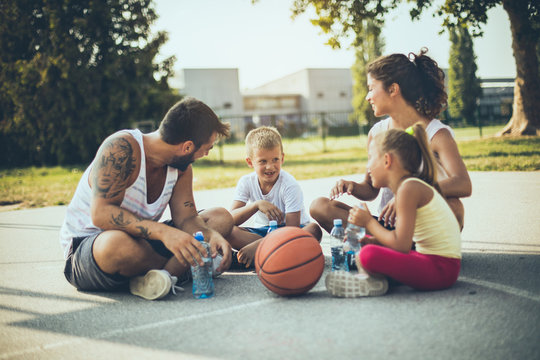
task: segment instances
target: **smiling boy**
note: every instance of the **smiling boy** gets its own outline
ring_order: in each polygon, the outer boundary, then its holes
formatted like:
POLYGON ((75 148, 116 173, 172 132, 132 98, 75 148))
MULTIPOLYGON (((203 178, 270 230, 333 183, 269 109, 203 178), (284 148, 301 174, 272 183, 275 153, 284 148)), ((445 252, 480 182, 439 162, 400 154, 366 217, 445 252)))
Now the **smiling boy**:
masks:
POLYGON ((282 169, 284 158, 283 148, 280 134, 275 128, 263 126, 252 130, 246 135, 247 164, 255 171, 242 177, 237 185, 231 211, 235 226, 228 240, 233 248, 238 250, 238 262, 244 264, 246 268, 251 266, 259 242, 267 233, 270 220, 276 220, 279 226, 291 226, 302 227, 320 241, 322 233, 318 225, 309 221, 309 217, 304 208, 303 194, 299 184, 294 177, 282 169), (238 227, 245 222, 253 217, 254 227, 238 227))

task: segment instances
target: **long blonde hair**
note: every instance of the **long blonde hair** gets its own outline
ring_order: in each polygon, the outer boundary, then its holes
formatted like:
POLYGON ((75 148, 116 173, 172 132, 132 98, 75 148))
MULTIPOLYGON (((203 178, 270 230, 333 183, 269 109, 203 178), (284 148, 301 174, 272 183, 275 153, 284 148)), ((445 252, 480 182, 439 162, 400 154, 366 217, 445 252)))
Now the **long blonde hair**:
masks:
POLYGON ((397 129, 391 129, 378 135, 374 139, 382 153, 392 152, 398 157, 404 169, 432 186, 441 194, 441 190, 437 183, 437 170, 435 158, 429 146, 425 129, 422 123, 418 122, 405 130, 397 129))

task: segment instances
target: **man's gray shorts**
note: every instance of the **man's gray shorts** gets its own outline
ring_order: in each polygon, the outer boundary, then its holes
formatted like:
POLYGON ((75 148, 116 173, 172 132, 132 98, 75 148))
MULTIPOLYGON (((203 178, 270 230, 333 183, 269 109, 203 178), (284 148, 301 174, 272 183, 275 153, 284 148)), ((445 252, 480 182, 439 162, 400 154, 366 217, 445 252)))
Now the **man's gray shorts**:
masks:
MULTIPOLYGON (((122 289, 126 287, 130 278, 117 274, 110 274, 106 273, 100 269, 95 260, 92 250, 95 240, 100 233, 86 237, 76 238, 73 239, 72 248, 65 263, 64 273, 67 280, 75 287, 80 290, 89 291, 122 289)), ((153 240, 140 240, 147 241, 158 254, 166 258, 170 258, 174 255, 165 247, 161 241, 153 240)))

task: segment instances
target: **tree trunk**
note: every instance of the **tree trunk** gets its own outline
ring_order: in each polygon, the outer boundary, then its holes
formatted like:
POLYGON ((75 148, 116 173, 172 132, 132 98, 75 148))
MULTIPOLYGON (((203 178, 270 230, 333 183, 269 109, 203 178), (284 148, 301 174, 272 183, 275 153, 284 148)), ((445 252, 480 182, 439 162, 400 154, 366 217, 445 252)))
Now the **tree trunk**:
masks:
POLYGON ((503 130, 498 134, 499 136, 506 135, 518 136, 523 135, 540 135, 540 92, 539 64, 536 52, 536 47, 538 40, 538 34, 534 31, 529 17, 527 1, 519 0, 502 0, 503 6, 509 17, 512 35, 512 46, 516 64, 516 76, 514 92, 513 114, 510 120, 503 130))

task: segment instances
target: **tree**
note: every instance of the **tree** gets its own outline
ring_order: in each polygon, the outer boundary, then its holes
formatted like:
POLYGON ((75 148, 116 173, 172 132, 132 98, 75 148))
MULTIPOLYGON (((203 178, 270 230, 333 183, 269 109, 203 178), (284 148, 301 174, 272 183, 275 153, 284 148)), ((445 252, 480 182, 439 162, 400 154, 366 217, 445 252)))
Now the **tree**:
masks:
POLYGON ((170 58, 159 64, 152 63, 160 48, 167 38, 164 32, 150 39, 150 25, 157 17, 151 5, 151 0, 105 0, 101 1, 81 0, 48 1, 42 0, 10 0, 0 2, 0 150, 2 154, 2 165, 29 165, 85 163, 91 160, 101 141, 112 132, 131 126, 134 121, 163 115, 166 107, 179 98, 172 93, 166 84, 175 58, 170 58))
POLYGON ((449 106, 449 113, 451 117, 463 119, 468 125, 475 125, 475 116, 477 105, 477 100, 481 94, 481 89, 479 81, 476 75, 477 66, 476 65, 472 39, 468 29, 464 26, 457 26, 449 29, 451 43, 449 63, 448 80, 449 96, 448 100, 449 106))
POLYGON ((355 56, 355 62, 352 67, 353 85, 353 92, 352 105, 358 121, 364 120, 370 127, 376 122, 376 118, 370 105, 365 99, 368 91, 367 86, 367 75, 366 70, 369 63, 382 55, 384 45, 384 41, 381 35, 381 27, 370 20, 366 20, 363 33, 357 39, 354 44, 355 56))
MULTIPOLYGON (((514 95, 513 115, 506 127, 499 134, 523 135, 540 133, 540 102, 536 100, 540 98, 539 62, 536 51, 540 35, 540 3, 536 0, 483 0, 479 1, 463 0, 445 0, 444 4, 438 8, 437 15, 444 17, 444 26, 452 26, 463 23, 473 30, 473 36, 482 36, 481 26, 487 22, 487 10, 501 4, 509 17, 512 35, 512 46, 516 64, 516 77, 514 95)), ((355 33, 358 24, 365 19, 374 19, 382 24, 387 13, 398 5, 400 0, 294 0, 293 7, 293 15, 303 12, 310 6, 314 8, 318 18, 311 21, 332 35, 331 40, 337 40, 355 33)), ((410 13, 412 19, 417 19, 423 11, 433 4, 434 0, 410 0, 415 6, 410 13)))
MULTIPOLYGON (((376 119, 370 106, 365 100, 367 93, 367 77, 366 70, 368 63, 380 56, 384 47, 384 41, 381 35, 382 18, 373 13, 371 17, 358 18, 355 14, 355 8, 347 8, 347 2, 311 1, 320 19, 312 20, 313 25, 320 26, 324 33, 331 35, 326 43, 334 48, 341 48, 341 38, 346 37, 348 32, 354 33, 354 39, 350 46, 355 50, 355 62, 352 67, 353 89, 352 105, 354 110, 354 121, 364 122, 370 125, 374 124, 376 119), (339 20, 332 17, 339 13, 343 14, 339 20)), ((293 12, 293 18, 305 11, 310 2, 296 0, 293 12)), ((356 6, 356 10, 364 11, 356 6)))

